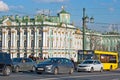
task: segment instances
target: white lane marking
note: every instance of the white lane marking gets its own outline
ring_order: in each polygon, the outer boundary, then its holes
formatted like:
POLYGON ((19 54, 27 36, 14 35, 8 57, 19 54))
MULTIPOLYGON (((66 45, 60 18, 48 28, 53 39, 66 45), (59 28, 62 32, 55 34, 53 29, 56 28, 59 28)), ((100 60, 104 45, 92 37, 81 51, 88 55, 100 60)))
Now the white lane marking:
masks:
POLYGON ((120 79, 116 78, 114 79, 111 80, 120 80, 120 79))
MULTIPOLYGON (((36 80, 57 80, 62 79, 75 78, 88 77, 101 76, 109 76, 120 75, 120 74, 101 74, 99 75, 87 75, 75 76, 68 76, 55 78, 50 78, 38 79, 33 79, 36 80)), ((115 80, 120 80, 120 79, 112 79, 115 80)))

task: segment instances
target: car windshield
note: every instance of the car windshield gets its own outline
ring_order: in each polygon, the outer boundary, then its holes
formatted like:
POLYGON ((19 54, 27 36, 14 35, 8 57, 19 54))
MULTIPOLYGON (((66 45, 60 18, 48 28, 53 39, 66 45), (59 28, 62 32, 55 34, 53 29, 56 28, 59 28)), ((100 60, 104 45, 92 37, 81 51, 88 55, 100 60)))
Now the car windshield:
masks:
POLYGON ((93 61, 85 61, 81 64, 93 64, 93 61))
POLYGON ((49 62, 54 63, 58 62, 59 59, 55 58, 50 58, 44 61, 45 62, 49 62))
POLYGON ((21 58, 13 58, 12 61, 15 62, 20 62, 21 60, 21 58))

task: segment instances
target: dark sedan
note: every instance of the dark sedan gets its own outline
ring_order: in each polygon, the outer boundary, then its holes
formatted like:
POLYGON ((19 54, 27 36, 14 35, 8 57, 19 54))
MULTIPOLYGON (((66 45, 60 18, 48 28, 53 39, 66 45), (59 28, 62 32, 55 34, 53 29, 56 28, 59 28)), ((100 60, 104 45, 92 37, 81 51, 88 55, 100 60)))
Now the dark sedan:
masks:
POLYGON ((36 65, 36 64, 32 59, 28 58, 14 58, 12 59, 14 66, 13 72, 14 70, 14 72, 25 71, 35 71, 36 65))
POLYGON ((36 68, 36 72, 39 74, 43 73, 43 72, 56 74, 61 73, 67 73, 72 74, 74 70, 74 64, 71 62, 72 61, 66 58, 48 58, 48 59, 38 64, 36 68))

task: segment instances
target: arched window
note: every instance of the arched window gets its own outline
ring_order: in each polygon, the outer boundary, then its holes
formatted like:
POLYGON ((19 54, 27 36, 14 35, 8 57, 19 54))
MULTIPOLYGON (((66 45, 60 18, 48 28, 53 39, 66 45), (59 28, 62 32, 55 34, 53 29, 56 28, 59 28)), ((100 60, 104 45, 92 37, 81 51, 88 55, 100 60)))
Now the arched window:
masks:
POLYGON ((31 42, 31 46, 33 49, 34 45, 34 40, 32 40, 31 42))
POLYGON ((39 47, 42 47, 42 42, 43 41, 39 40, 39 47))
POLYGON ((24 47, 27 47, 27 41, 25 39, 24 43, 24 47))
POLYGON ((27 29, 24 30, 24 35, 27 35, 27 29))
POLYGON ((8 44, 9 49, 11 45, 11 41, 9 39, 8 44))
POLYGON ((11 30, 9 30, 8 33, 8 35, 11 35, 11 30))
POLYGON ((35 32, 34 33, 34 29, 33 30, 32 28, 31 33, 33 36, 35 32))
POLYGON ((40 27, 39 32, 39 34, 42 34, 42 29, 40 27))
POLYGON ((20 42, 21 41, 17 40, 17 47, 20 47, 20 42))

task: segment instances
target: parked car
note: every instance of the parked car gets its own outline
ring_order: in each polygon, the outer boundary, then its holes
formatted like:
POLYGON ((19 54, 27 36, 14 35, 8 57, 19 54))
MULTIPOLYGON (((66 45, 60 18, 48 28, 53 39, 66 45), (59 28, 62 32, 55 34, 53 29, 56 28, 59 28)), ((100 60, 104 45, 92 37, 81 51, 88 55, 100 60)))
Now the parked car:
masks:
POLYGON ((35 71, 36 65, 36 64, 32 59, 28 58, 14 58, 12 59, 14 67, 13 71, 15 72, 24 71, 33 71, 31 72, 35 71))
POLYGON ((42 62, 41 62, 37 65, 36 72, 39 74, 44 73, 42 72, 48 73, 52 73, 56 75, 56 74, 61 73, 67 73, 72 74, 74 70, 74 64, 71 62, 72 61, 66 58, 62 58, 52 57, 54 58, 49 58, 46 60, 42 62))
POLYGON ((1 71, 3 75, 7 76, 11 74, 13 65, 11 58, 9 53, 4 52, 0 52, 0 73, 1 71))
POLYGON ((98 60, 86 60, 84 61, 80 64, 78 64, 77 69, 78 73, 80 71, 90 71, 88 72, 98 71, 102 72, 103 71, 103 67, 102 63, 98 60))

